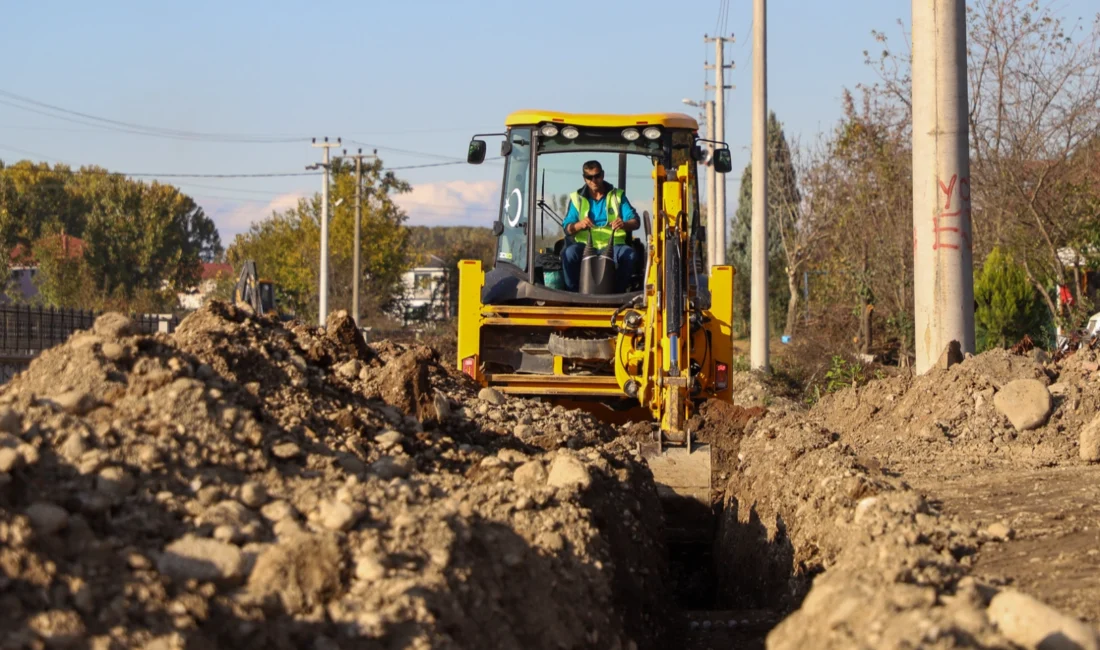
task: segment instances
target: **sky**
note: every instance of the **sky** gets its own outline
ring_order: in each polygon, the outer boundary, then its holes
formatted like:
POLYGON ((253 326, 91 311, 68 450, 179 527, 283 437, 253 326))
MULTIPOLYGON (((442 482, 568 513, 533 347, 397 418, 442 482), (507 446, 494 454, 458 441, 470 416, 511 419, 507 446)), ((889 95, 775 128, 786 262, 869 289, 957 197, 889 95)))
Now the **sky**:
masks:
MULTIPOLYGON (((541 108, 569 112, 683 112, 701 118, 700 110, 681 101, 704 99, 704 83, 713 83, 714 43, 704 44, 704 34, 734 36, 725 46, 727 63, 726 138, 734 156, 734 171, 726 176, 728 214, 735 211, 741 170, 749 160, 752 74, 752 3, 748 0, 688 0, 678 3, 637 0, 530 2, 411 0, 403 2, 360 1, 190 0, 186 3, 129 1, 0 0, 0 58, 6 62, 0 80, 0 159, 92 164, 129 174, 237 174, 302 173, 322 156, 309 139, 340 138, 349 152, 378 150, 379 157, 414 189, 397 198, 414 225, 492 225, 499 200, 501 165, 469 166, 463 160, 472 134, 502 132, 505 115, 520 108, 541 108), (105 124, 73 113, 114 120, 105 124), (177 132, 214 134, 197 139, 177 132)), ((899 42, 910 19, 910 0, 771 0, 768 4, 768 103, 790 135, 811 141, 840 118, 842 90, 874 80, 874 71, 864 64, 864 50, 880 51, 871 30, 882 30, 899 42)), ((213 218, 226 245, 253 223, 321 189, 319 175, 243 178, 159 178, 182 187, 213 218)), ((1056 5, 1067 19, 1096 14, 1095 0, 1057 0, 1056 5)))

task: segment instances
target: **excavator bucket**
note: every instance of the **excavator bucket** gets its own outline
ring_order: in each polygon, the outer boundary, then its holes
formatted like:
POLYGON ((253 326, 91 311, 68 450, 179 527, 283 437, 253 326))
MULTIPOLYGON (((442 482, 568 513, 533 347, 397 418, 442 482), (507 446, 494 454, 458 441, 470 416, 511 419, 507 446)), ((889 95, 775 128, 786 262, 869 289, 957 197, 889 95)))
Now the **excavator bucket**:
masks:
POLYGON ((711 445, 694 443, 689 446, 678 447, 666 446, 662 448, 656 442, 642 445, 641 452, 653 474, 660 500, 665 514, 666 534, 669 539, 686 541, 708 538, 713 521, 711 500, 712 480, 711 445))

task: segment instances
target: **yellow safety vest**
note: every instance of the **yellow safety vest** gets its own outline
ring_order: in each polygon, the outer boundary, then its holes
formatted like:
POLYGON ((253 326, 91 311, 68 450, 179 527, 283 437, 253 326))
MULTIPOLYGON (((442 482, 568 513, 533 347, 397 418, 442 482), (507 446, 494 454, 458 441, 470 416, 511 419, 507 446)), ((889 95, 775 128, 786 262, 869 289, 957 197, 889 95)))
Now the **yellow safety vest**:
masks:
MULTIPOLYGON (((613 189, 605 196, 607 211, 607 230, 610 231, 610 223, 620 216, 620 209, 624 192, 620 189, 613 189)), ((590 200, 579 192, 574 192, 569 195, 570 202, 577 211, 579 221, 587 217, 590 210, 590 200)), ((596 242, 592 241, 592 229, 576 233, 573 239, 579 243, 592 244, 602 248, 607 242, 607 236, 603 233, 596 233, 596 242)), ((625 229, 619 229, 614 232, 614 244, 618 245, 625 244, 627 235, 625 229)))

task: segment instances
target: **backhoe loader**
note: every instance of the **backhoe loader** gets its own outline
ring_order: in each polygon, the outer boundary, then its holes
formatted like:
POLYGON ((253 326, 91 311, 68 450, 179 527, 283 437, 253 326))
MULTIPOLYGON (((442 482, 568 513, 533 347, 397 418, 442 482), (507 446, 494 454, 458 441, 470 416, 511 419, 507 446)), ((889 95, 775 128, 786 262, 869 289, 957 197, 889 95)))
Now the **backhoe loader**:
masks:
MULTIPOLYGON (((722 265, 707 267, 704 222, 700 210, 697 165, 709 161, 720 174, 730 171, 731 157, 727 145, 699 138, 697 121, 682 113, 616 115, 567 113, 545 110, 519 110, 505 117, 505 132, 473 135, 468 149, 467 162, 480 165, 486 159, 486 137, 502 137, 503 180, 498 217, 493 225, 497 248, 493 268, 483 269, 480 260, 459 261, 457 365, 467 375, 504 393, 539 398, 589 410, 611 422, 651 421, 652 436, 638 443, 656 479, 672 535, 696 536, 711 507, 711 459, 709 446, 695 441, 687 423, 700 404, 706 399, 731 400, 733 267, 722 265), (607 282, 583 278, 571 291, 560 283, 563 252, 577 240, 561 226, 566 219, 553 208, 569 204, 562 195, 582 185, 582 166, 589 159, 599 160, 610 184, 623 191, 643 223, 621 243, 635 249, 625 292, 607 282), (546 190, 548 175, 552 191, 548 202, 546 190)), ((600 272, 597 266, 581 264, 580 274, 600 272)))

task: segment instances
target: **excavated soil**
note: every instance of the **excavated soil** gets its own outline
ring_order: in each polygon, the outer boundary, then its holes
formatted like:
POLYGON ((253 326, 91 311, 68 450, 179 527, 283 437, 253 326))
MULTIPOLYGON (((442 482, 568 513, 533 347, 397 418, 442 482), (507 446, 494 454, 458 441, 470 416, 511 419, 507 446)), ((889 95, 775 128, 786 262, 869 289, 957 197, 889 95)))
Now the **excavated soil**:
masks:
POLYGON ((633 445, 651 429, 641 422, 615 429, 586 414, 485 390, 439 361, 439 351, 415 343, 363 342, 345 313, 335 313, 325 329, 285 323, 217 303, 190 315, 173 335, 136 336, 125 318, 112 313, 40 357, 0 390, 0 648, 674 648, 1100 648, 1100 505, 1100 404, 1096 353, 1085 350, 1053 364, 1037 353, 990 352, 918 377, 892 377, 826 396, 810 410, 777 396, 769 384, 750 372, 734 376, 734 405, 707 402, 689 425, 713 449, 715 537, 693 546, 666 543, 653 477, 633 445))
MULTIPOLYGON (((780 402, 736 431, 736 455, 724 454, 719 471, 729 476, 714 555, 722 606, 776 611, 783 619, 766 635, 766 648, 1100 648, 1095 626, 1100 620, 1100 470, 1089 463, 1100 458, 1096 357, 1087 350, 1058 362, 996 350, 917 377, 893 377, 827 396, 807 411, 780 402)), ((767 386, 746 374, 746 402, 766 403, 767 386)), ((721 431, 735 417, 705 423, 721 431)))
POLYGON ((665 607, 661 596, 666 575, 656 495, 648 469, 614 438, 613 431, 585 415, 477 389, 469 379, 440 365, 435 351, 419 345, 363 344, 345 313, 334 314, 325 329, 278 323, 219 303, 190 315, 172 335, 134 336, 126 318, 110 313, 63 345, 45 352, 0 391, 0 647, 179 648, 659 648, 665 607))

